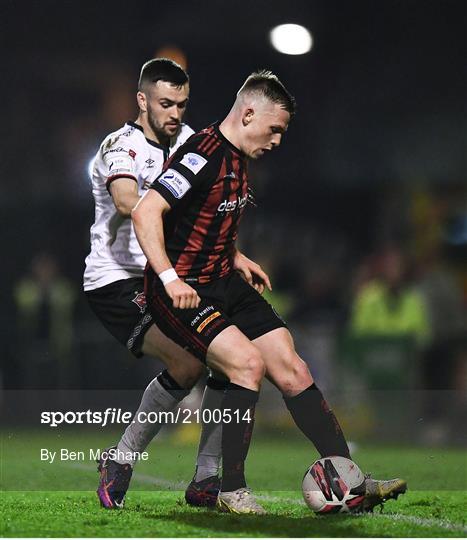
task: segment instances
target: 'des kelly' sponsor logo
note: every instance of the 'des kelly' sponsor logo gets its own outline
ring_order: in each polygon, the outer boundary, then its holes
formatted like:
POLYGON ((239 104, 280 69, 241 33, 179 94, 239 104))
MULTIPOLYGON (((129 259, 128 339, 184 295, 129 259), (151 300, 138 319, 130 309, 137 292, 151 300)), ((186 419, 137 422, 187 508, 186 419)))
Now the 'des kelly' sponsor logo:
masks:
POLYGON ((226 200, 219 204, 218 209, 217 207, 217 212, 221 213, 224 212, 231 212, 237 209, 243 208, 247 204, 248 198, 248 194, 243 197, 237 197, 237 199, 232 201, 226 200))
MULTIPOLYGON (((191 322, 191 326, 194 327, 197 325, 196 331, 199 333, 203 333, 203 330, 209 325, 217 318, 221 317, 221 313, 218 311, 214 311, 214 306, 210 305, 205 308, 199 312, 196 316, 191 322)), ((207 336, 209 332, 205 332, 207 336)), ((222 318, 220 322, 224 320, 222 318)))
POLYGON ((210 305, 208 306, 199 312, 191 322, 191 326, 194 327, 200 320, 203 316, 207 314, 211 311, 214 311, 214 306, 210 305))

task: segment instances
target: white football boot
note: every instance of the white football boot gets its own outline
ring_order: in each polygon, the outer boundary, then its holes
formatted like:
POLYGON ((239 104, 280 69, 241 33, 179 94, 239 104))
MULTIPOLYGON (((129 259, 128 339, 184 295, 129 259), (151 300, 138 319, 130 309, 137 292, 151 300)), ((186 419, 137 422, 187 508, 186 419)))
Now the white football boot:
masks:
POLYGON ((256 500, 250 489, 245 487, 246 488, 240 488, 234 491, 226 492, 220 492, 217 501, 217 506, 220 511, 235 514, 248 514, 263 515, 267 513, 266 511, 256 500))
POLYGON ((407 489, 407 481, 398 478, 389 480, 376 480, 372 478, 370 474, 365 474, 365 498, 363 502, 363 511, 368 512, 372 512, 375 506, 380 505, 390 499, 397 499, 399 495, 404 494, 407 489))

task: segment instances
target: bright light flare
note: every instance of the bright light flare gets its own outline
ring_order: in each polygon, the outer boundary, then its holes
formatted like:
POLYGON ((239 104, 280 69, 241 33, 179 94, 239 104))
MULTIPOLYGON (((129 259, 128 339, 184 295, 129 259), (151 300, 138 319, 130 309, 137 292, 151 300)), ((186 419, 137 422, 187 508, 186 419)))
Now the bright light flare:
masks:
POLYGON ((271 43, 275 49, 284 54, 293 55, 300 55, 308 53, 311 49, 313 44, 312 36, 308 29, 300 25, 294 24, 284 24, 277 26, 270 31, 270 39, 271 43))
POLYGON ((95 157, 93 157, 93 158, 89 160, 87 167, 87 168, 88 177, 91 181, 93 177, 93 172, 95 157))

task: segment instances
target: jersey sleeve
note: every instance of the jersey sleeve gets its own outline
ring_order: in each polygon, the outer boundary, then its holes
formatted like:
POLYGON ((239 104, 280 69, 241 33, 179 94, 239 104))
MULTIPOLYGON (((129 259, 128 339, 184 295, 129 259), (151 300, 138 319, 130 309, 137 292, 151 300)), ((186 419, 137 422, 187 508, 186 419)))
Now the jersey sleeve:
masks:
POLYGON ((109 138, 103 145, 102 150, 102 160, 106 173, 106 186, 109 191, 110 183, 119 178, 129 178, 137 181, 137 174, 136 159, 137 153, 136 146, 130 137, 118 136, 109 138))
POLYGON ((205 155, 188 143, 181 146, 165 164, 163 172, 152 183, 151 188, 158 192, 168 203, 172 209, 177 206, 192 190, 196 190, 208 179, 209 163, 210 158, 205 155))

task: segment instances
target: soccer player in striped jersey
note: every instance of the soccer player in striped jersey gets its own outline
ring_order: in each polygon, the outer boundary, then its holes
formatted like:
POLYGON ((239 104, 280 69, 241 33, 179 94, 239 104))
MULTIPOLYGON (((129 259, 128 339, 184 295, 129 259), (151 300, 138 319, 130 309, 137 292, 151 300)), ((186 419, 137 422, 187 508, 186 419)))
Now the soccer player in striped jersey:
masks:
POLYGON ((221 510, 236 513, 265 513, 246 485, 244 466, 251 437, 255 407, 262 379, 265 374, 280 390, 296 424, 314 444, 322 456, 337 455, 350 458, 348 447, 338 422, 315 383, 307 366, 295 350, 292 338, 284 322, 260 294, 235 272, 236 242, 239 223, 248 202, 248 159, 256 159, 279 146, 295 110, 295 100, 272 72, 263 71, 251 74, 238 93, 234 105, 225 119, 193 136, 165 163, 164 170, 132 212, 136 234, 148 261, 145 274, 145 290, 149 308, 155 322, 164 333, 228 379, 222 390, 221 408, 222 418, 221 440, 223 473, 217 503, 221 510))

